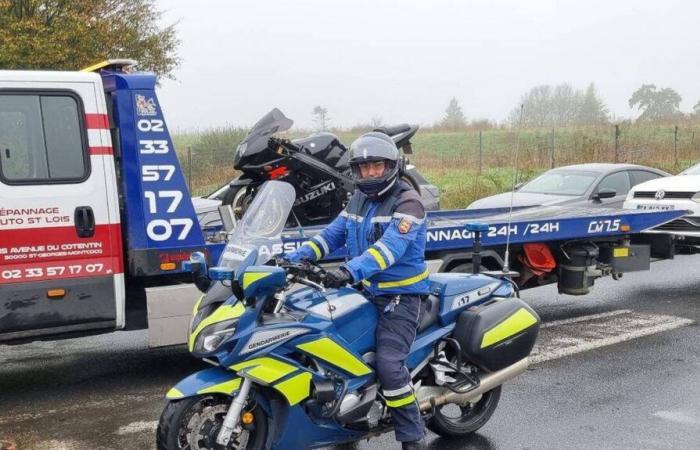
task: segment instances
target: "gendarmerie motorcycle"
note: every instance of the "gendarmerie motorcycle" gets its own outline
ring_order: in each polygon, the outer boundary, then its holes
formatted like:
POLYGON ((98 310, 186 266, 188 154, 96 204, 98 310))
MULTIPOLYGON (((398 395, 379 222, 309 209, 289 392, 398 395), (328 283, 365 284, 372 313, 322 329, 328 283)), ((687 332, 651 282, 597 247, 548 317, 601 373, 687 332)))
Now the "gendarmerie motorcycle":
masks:
MULTIPOLYGON (((238 226, 232 231, 218 267, 207 267, 203 254, 193 254, 188 266, 199 288, 205 292, 194 307, 188 342, 190 352, 214 366, 186 377, 167 393, 167 402, 157 429, 158 450, 245 449, 301 449, 351 442, 392 430, 392 420, 374 371, 376 308, 361 292, 350 286, 327 290, 323 285, 325 270, 312 262, 290 263, 278 259, 278 265, 262 265, 281 250, 281 233, 296 197, 294 187, 284 182, 270 181, 263 185, 238 226)), ((431 274, 432 295, 425 297, 416 338, 406 362, 412 378, 415 398, 429 429, 442 436, 465 437, 484 426, 498 405, 502 383, 524 372, 541 323, 536 313, 517 297, 517 291, 510 279, 481 274, 431 274)))
MULTIPOLYGON (((350 172, 348 149, 335 134, 324 132, 303 138, 291 140, 273 136, 291 128, 293 122, 277 109, 273 109, 256 123, 234 152, 234 168, 243 173, 231 182, 222 203, 232 207, 238 219, 247 209, 263 183, 269 180, 280 180, 291 184, 297 193, 289 226, 323 224, 329 222, 341 212, 355 188, 350 172)), ((390 136, 402 151, 401 177, 419 191, 423 177, 411 166, 407 168, 405 154, 412 153, 411 139, 418 130, 419 126, 403 124, 392 127, 384 127, 375 129, 390 136)))

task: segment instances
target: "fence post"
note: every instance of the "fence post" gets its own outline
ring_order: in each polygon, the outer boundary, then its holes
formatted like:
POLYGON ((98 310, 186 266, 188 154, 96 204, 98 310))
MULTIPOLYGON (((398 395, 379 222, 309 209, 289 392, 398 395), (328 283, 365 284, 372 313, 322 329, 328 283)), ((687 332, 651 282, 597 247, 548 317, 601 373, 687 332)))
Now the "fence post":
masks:
POLYGON ((615 123, 615 147, 614 162, 618 164, 619 142, 619 138, 620 134, 619 125, 615 123))
POLYGON ((554 155, 555 151, 554 142, 555 137, 554 133, 554 129, 551 130, 550 155, 550 168, 554 168, 555 163, 555 159, 554 155))
POLYGON ((482 134, 482 130, 480 130, 479 133, 479 160, 478 173, 479 177, 482 173, 483 157, 483 151, 482 134))
POLYGON ((678 166, 678 154, 677 150, 678 134, 678 127, 676 124, 674 127, 674 167, 677 168, 678 166))
POLYGON ((192 194, 192 150, 191 146, 187 146, 188 162, 188 189, 190 193, 191 196, 192 194))

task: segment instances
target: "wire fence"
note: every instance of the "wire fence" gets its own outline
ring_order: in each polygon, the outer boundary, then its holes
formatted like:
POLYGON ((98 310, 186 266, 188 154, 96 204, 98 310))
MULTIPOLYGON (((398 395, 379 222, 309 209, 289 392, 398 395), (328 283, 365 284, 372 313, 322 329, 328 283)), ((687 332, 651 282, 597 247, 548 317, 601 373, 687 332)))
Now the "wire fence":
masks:
MULTIPOLYGON (((551 129, 524 129, 520 131, 518 163, 518 181, 524 181, 547 169, 566 165, 596 162, 632 163, 656 167, 675 173, 700 160, 700 126, 692 124, 670 125, 647 125, 625 124, 593 127, 574 127, 551 129)), ((448 197, 446 205, 461 206, 481 196, 508 189, 512 175, 518 131, 511 129, 489 129, 480 131, 437 132, 428 130, 418 133, 413 139, 414 154, 408 157, 428 179, 442 190, 443 198, 448 197)), ((214 145, 199 144, 193 136, 187 136, 190 144, 178 147, 178 155, 192 195, 206 195, 226 184, 239 174, 233 169, 233 151, 245 134, 237 133, 227 142, 222 139, 214 145)), ((338 131, 339 138, 348 146, 362 131, 350 132, 338 131)), ((289 138, 306 134, 299 132, 289 138)))

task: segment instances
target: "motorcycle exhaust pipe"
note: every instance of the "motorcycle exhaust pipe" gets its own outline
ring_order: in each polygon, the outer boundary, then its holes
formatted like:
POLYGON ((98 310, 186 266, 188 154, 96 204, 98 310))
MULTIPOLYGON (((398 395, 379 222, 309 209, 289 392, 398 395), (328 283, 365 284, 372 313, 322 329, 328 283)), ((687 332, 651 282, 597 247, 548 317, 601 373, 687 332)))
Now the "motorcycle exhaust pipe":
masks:
POLYGON ((527 357, 499 371, 485 375, 480 381, 480 385, 476 388, 468 392, 460 394, 451 391, 446 388, 446 393, 442 395, 431 397, 421 402, 419 405, 421 411, 425 411, 446 404, 451 403, 464 404, 477 397, 503 384, 507 381, 519 375, 525 371, 529 364, 527 357))

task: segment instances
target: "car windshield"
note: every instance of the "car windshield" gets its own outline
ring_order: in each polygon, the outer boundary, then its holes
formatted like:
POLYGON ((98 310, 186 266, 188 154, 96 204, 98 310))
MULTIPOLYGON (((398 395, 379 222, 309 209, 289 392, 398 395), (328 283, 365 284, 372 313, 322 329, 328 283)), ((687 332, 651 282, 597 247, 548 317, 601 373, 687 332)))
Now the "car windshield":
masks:
POLYGON ((600 174, 593 172, 557 170, 547 172, 522 186, 518 191, 521 193, 532 193, 552 195, 561 195, 576 196, 584 194, 600 174))
POLYGON ((697 164, 681 172, 679 175, 700 175, 700 163, 697 164))

